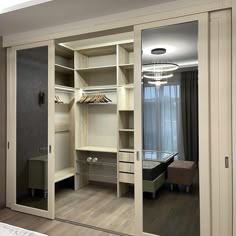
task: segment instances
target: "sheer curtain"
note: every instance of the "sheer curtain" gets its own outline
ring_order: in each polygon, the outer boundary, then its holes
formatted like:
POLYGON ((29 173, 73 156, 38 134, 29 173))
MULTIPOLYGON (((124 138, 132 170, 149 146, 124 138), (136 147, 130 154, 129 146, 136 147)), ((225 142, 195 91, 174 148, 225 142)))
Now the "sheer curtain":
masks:
POLYGON ((152 150, 163 151, 178 152, 178 159, 184 159, 182 125, 181 114, 180 83, 180 79, 173 79, 171 83, 166 84, 158 86, 154 85, 144 85, 143 96, 143 130, 144 150, 152 150))

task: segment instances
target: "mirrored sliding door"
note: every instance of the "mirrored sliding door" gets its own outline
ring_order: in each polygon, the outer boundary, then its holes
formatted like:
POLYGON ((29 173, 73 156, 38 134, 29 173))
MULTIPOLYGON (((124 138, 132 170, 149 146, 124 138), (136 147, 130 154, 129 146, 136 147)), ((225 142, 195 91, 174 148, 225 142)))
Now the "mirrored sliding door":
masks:
POLYGON ((142 33, 142 45, 143 53, 142 57, 143 103, 143 223, 144 231, 156 235, 173 236, 171 235, 180 236, 184 235, 199 236, 200 232, 199 195, 199 175, 198 114, 198 59, 197 44, 198 26, 197 22, 192 22, 169 26, 164 26, 159 28, 144 30, 142 33))
POLYGON ((136 187, 141 181, 141 186, 136 192, 138 196, 136 204, 142 207, 136 219, 142 224, 137 232, 142 231, 144 235, 178 236, 187 235, 196 236, 207 235, 210 230, 210 219, 209 215, 210 207, 203 207, 206 203, 209 204, 209 178, 210 172, 208 168, 210 163, 209 148, 209 143, 204 141, 209 132, 208 115, 209 111, 204 109, 208 109, 208 97, 203 101, 204 93, 207 93, 208 81, 207 67, 203 66, 204 60, 207 65, 207 43, 208 39, 207 30, 203 25, 203 21, 207 22, 207 18, 197 16, 148 24, 138 27, 136 31, 139 35, 137 45, 141 45, 142 51, 136 58, 137 62, 141 60, 141 68, 136 67, 136 96, 140 95, 142 100, 140 105, 136 101, 136 107, 140 107, 136 114, 136 125, 141 127, 140 138, 136 137, 135 146, 138 153, 136 163, 136 187), (138 86, 138 72, 140 80, 138 86), (137 118, 141 113, 141 119, 137 118))
POLYGON ((15 159, 14 188, 15 196, 13 209, 21 211, 51 218, 53 217, 53 206, 54 202, 53 185, 53 157, 52 153, 53 135, 51 131, 53 127, 53 123, 49 118, 52 113, 54 102, 52 98, 54 90, 52 88, 54 75, 51 72, 52 61, 50 61, 50 54, 53 50, 53 44, 39 44, 16 48, 13 52, 15 57, 15 109, 16 114, 14 114, 16 130, 14 138, 15 140, 15 159))

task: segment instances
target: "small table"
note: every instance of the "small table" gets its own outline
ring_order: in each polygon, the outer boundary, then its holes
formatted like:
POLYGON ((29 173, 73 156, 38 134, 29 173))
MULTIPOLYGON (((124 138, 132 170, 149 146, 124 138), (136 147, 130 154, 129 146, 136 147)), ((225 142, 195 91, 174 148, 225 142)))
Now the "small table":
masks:
POLYGON ((194 176, 195 164, 193 161, 176 160, 170 164, 167 169, 168 171, 168 177, 167 181, 171 184, 171 190, 173 190, 173 184, 181 184, 186 186, 186 192, 189 192, 190 188, 191 184, 192 186, 194 176))

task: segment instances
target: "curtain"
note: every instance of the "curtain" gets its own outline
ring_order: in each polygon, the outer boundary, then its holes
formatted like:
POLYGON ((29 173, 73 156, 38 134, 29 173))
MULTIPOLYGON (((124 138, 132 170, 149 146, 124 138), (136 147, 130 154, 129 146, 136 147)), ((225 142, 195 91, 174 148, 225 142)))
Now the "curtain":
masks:
POLYGON ((187 160, 195 161, 197 164, 199 157, 199 153, 198 130, 198 71, 190 71, 188 72, 181 72, 181 100, 182 116, 183 138, 183 144, 184 148, 185 158, 187 160))
POLYGON ((143 93, 143 146, 144 150, 154 150, 161 151, 178 152, 178 159, 184 159, 183 144, 181 114, 180 85, 180 80, 176 78, 170 83, 158 86, 148 84, 144 84, 143 93))

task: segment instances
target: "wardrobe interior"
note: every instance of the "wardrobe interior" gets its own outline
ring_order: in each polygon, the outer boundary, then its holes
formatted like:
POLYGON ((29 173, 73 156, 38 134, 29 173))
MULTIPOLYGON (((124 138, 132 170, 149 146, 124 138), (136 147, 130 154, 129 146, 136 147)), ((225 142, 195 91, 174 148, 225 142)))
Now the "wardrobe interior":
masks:
POLYGON ((134 112, 134 45, 133 32, 124 32, 126 33, 113 34, 61 42, 57 43, 55 51, 55 161, 56 217, 62 219, 90 225, 109 230, 130 234, 134 234, 134 112))

